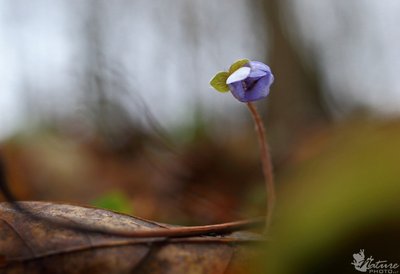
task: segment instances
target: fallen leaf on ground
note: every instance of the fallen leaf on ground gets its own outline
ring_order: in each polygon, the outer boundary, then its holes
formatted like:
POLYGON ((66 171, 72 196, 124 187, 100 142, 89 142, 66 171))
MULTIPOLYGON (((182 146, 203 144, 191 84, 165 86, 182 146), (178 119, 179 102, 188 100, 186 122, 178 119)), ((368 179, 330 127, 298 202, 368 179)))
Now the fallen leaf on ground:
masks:
POLYGON ((171 273, 176 274, 183 273, 187 274, 194 273, 248 273, 251 268, 252 259, 258 254, 257 250, 262 239, 258 234, 247 232, 238 232, 222 235, 203 235, 188 237, 123 237, 101 233, 71 229, 59 224, 77 225, 96 228, 107 231, 121 231, 130 230, 134 231, 171 230, 173 226, 145 220, 139 218, 100 209, 46 202, 25 202, 19 203, 36 217, 32 217, 18 210, 8 203, 0 203, 0 273, 171 273))

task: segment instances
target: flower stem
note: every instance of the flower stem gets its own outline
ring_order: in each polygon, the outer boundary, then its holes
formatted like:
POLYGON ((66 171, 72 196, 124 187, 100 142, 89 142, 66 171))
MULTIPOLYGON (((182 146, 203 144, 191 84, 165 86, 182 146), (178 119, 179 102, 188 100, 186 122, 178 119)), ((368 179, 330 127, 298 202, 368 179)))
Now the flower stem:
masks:
POLYGON ((266 138, 266 131, 261 118, 254 103, 250 102, 247 105, 250 111, 255 124, 255 129, 258 136, 258 140, 260 148, 260 153, 262 168, 265 180, 267 201, 265 231, 267 231, 271 224, 274 209, 276 200, 273 171, 271 158, 268 145, 266 138))

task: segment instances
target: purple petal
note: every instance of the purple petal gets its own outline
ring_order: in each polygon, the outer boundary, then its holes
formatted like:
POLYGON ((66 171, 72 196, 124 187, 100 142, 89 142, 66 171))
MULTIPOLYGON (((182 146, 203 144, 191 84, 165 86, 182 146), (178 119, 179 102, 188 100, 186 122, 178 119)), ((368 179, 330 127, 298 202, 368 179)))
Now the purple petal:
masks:
POLYGON ((273 81, 273 74, 269 74, 264 77, 260 78, 254 85, 253 87, 249 89, 245 92, 244 99, 246 102, 259 100, 268 96, 270 89, 270 87, 273 81))
POLYGON ((240 81, 241 82, 236 82, 229 84, 228 85, 231 92, 234 97, 238 100, 242 102, 244 102, 245 92, 242 82, 240 81))
POLYGON ((255 70, 251 70, 251 71, 248 77, 253 78, 260 78, 266 75, 268 73, 262 70, 256 69, 255 70))
POLYGON ((249 63, 251 68, 253 69, 251 70, 260 70, 271 73, 271 71, 270 67, 263 63, 258 61, 250 61, 249 63))

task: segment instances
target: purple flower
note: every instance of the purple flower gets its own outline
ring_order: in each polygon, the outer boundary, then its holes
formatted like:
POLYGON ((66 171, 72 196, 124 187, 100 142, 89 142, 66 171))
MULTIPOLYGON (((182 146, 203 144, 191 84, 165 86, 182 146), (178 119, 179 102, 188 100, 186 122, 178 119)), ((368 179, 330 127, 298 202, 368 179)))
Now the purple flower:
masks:
POLYGON ((257 61, 250 61, 235 71, 227 78, 226 83, 228 85, 229 89, 235 98, 242 102, 247 102, 259 100, 269 95, 270 87, 274 80, 274 77, 269 66, 261 62, 257 61))

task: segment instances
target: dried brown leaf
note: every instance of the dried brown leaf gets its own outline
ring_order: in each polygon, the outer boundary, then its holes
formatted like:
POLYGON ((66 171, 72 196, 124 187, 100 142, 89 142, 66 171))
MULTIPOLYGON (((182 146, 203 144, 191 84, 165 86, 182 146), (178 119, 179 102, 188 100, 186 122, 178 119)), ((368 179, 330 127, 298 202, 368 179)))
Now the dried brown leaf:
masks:
POLYGON ((77 225, 108 231, 133 231, 172 230, 171 226, 105 210, 71 205, 43 202, 23 202, 22 206, 37 217, 33 218, 17 210, 8 203, 0 203, 0 273, 171 273, 175 274, 186 273, 242 273, 249 268, 257 245, 249 244, 261 242, 261 238, 253 234, 238 232, 221 236, 208 236, 204 235, 174 238, 168 237, 123 237, 88 231, 76 230, 56 224, 64 223, 70 226, 77 225))

